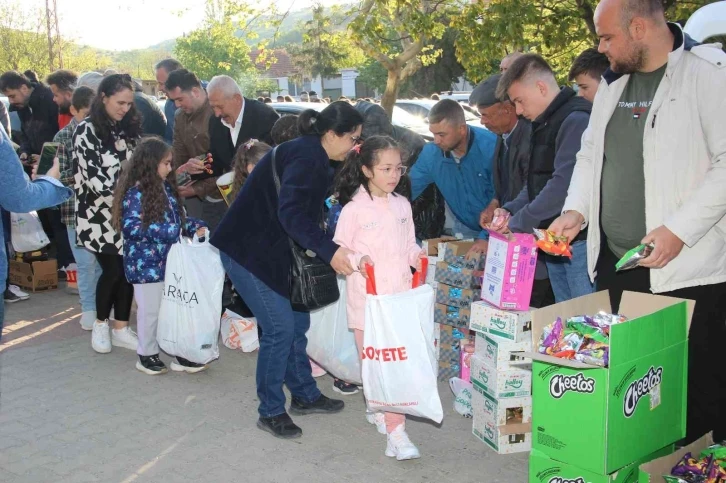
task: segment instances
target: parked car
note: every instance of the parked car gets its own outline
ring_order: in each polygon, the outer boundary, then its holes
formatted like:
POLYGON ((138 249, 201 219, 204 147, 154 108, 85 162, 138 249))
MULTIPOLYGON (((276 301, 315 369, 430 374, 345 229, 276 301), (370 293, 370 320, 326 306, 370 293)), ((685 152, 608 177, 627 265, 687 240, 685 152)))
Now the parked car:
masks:
MULTIPOLYGON (((429 130, 428 125, 419 118, 410 114, 400 107, 394 106, 393 114, 391 122, 394 126, 406 128, 422 136, 428 141, 433 140, 433 136, 429 130)), ((281 115, 291 114, 298 115, 303 111, 307 109, 313 109, 319 111, 323 110, 328 105, 322 103, 290 102, 276 103, 268 104, 281 115)))
MULTIPOLYGON (((396 101, 395 105, 406 111, 410 114, 420 119, 425 123, 428 124, 428 116, 429 112, 438 101, 425 99, 418 100, 416 99, 400 99, 396 101)), ((475 115, 462 102, 462 107, 464 107, 465 117, 467 124, 478 127, 482 127, 479 116, 475 115)))

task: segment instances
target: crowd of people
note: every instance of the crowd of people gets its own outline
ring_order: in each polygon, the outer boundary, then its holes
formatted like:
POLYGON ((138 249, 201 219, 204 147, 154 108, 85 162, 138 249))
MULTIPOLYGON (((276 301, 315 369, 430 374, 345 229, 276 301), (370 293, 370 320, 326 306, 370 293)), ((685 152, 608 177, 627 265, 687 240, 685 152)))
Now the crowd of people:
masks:
MULTIPOLYGON (((687 439, 691 441, 714 429, 716 440, 725 438, 726 377, 720 367, 719 349, 726 337, 726 200, 723 188, 726 174, 726 100, 714 94, 726 89, 726 57, 719 47, 695 43, 678 25, 666 22, 660 1, 601 0, 594 17, 600 45, 579 54, 567 76, 576 88, 562 87, 547 60, 536 54, 515 52, 501 60, 500 71, 475 87, 468 102, 480 112, 483 129, 466 125, 463 107, 451 98, 438 101, 429 113, 431 144, 392 126, 379 106, 365 100, 331 102, 308 91, 302 101, 328 103, 324 109, 281 118, 270 105, 272 98, 246 98, 235 80, 222 74, 205 83, 173 58, 156 64, 156 78, 168 99, 162 114, 126 74, 53 72, 44 84, 14 71, 0 75, 0 88, 22 120, 22 140, 17 147, 3 131, 0 146, 0 206, 7 211, 45 210, 60 266, 76 261, 82 329, 91 331, 91 347, 101 355, 119 347, 137 351, 136 369, 155 376, 168 370, 159 355, 156 333, 167 252, 180 236, 211 236, 229 279, 228 293, 257 319, 261 335, 257 366, 258 427, 282 438, 298 437, 303 433, 287 412, 283 384, 292 392, 291 415, 342 411, 343 401, 328 398, 318 389, 306 351, 310 314, 294 310, 289 294, 290 238, 348 278, 348 322, 362 346, 366 264, 378 267, 378 294, 404 291, 423 254, 417 242, 425 237, 419 221, 436 219, 443 206, 419 203, 431 189, 442 197, 451 213, 450 234, 477 240, 471 252, 486 252, 490 231, 526 233, 541 227, 569 237, 572 259, 540 254, 531 306, 541 307, 605 289, 610 291, 615 314, 624 290, 696 300, 690 329, 687 439), (615 261, 640 243, 653 243, 653 252, 634 270, 616 274, 615 261), (54 167, 41 177, 32 173, 45 141, 61 143, 54 167), (230 207, 217 188, 218 177, 234 172, 230 207), (137 305, 137 334, 128 327, 134 298, 137 305)), ((392 413, 371 413, 366 418, 387 436, 386 454, 401 460, 420 456, 405 432, 405 417, 392 413)), ((208 367, 176 356, 171 370, 196 373, 208 367)), ((4 290, 7 266, 6 235, 0 247, 0 278, 4 290)), ((336 380, 334 390, 345 395, 359 391, 355 385, 336 380)), ((294 102, 289 96, 279 96, 276 102, 294 102)), ((444 232, 443 220, 434 231, 444 232)))

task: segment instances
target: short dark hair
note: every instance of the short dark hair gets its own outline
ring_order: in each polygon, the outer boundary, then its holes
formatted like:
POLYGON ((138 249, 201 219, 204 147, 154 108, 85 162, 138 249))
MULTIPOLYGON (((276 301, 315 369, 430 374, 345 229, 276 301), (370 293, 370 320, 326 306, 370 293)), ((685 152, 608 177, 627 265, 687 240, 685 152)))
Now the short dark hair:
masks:
POLYGON ((271 103, 273 102, 271 98, 269 97, 264 97, 263 100, 264 103, 271 103))
POLYGON ((90 107, 96 95, 95 91, 89 87, 85 86, 78 86, 73 92, 71 103, 74 108, 78 111, 85 109, 90 107))
POLYGON ((28 78, 30 82, 38 83, 40 82, 36 72, 30 69, 27 70, 23 72, 23 74, 26 78, 28 78))
POLYGON ((284 115, 277 120, 273 126, 270 134, 275 145, 283 144, 282 143, 296 138, 300 136, 300 132, 298 126, 298 115, 284 115))
POLYGON ((598 52, 597 48, 588 48, 579 55, 574 61, 567 78, 572 82, 578 76, 582 74, 586 74, 595 79, 600 79, 603 74, 609 67, 609 62, 607 56, 598 52))
POLYGON ((659 18, 664 19, 664 6, 662 0, 626 0, 622 3, 621 18, 623 29, 627 30, 629 27, 631 22, 634 17, 641 17, 653 19, 659 18))
POLYGON ((298 126, 299 130, 302 135, 315 135, 321 138, 327 131, 332 131, 338 135, 342 135, 346 133, 352 132, 359 126, 363 124, 363 116, 352 106, 348 102, 337 101, 328 105, 320 112, 313 109, 308 109, 302 112, 298 119, 298 126))
POLYGON ((169 91, 179 88, 185 92, 190 91, 195 87, 202 89, 202 85, 198 77, 194 73, 182 68, 171 71, 165 83, 165 88, 169 91))
POLYGON ((432 93, 430 97, 431 100, 440 100, 440 97, 438 93, 432 93))
POLYGON ((553 70, 544 58, 536 54, 523 54, 513 62, 506 72, 504 72, 498 84, 496 94, 499 99, 503 101, 508 99, 508 91, 513 83, 537 74, 551 76, 553 81, 556 83, 556 79, 553 70))
POLYGON ((285 97, 282 95, 278 95, 276 99, 278 103, 279 102, 283 102, 285 101, 285 97))
POLYGON ((59 90, 66 91, 72 91, 75 89, 78 79, 78 75, 69 70, 57 70, 47 76, 46 81, 48 85, 55 85, 59 90))
POLYGON ((465 124, 466 121, 463 107, 456 101, 452 99, 444 99, 439 101, 433 106, 429 112, 428 119, 430 124, 437 124, 443 121, 448 121, 451 125, 458 126, 465 124))
POLYGON ((28 88, 32 87, 30 80, 25 76, 16 71, 10 71, 3 73, 0 77, 0 91, 5 91, 9 89, 15 90, 19 89, 24 85, 28 87, 28 88))
POLYGON ((285 95, 284 98, 285 102, 294 102, 294 99, 289 95, 285 95))
POLYGON ((164 69, 168 74, 176 70, 184 68, 180 62, 175 59, 171 58, 167 58, 160 61, 155 65, 154 70, 164 69))

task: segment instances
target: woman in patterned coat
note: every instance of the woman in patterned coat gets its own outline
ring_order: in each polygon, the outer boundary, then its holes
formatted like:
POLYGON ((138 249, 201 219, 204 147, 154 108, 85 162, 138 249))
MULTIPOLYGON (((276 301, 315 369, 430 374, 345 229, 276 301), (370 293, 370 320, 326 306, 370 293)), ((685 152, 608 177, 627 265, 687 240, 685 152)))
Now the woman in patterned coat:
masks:
POLYGON ((109 353, 112 345, 137 351, 138 339, 128 326, 133 296, 133 287, 125 278, 123 264, 123 236, 112 227, 112 207, 114 191, 120 173, 128 163, 133 149, 140 135, 140 119, 134 104, 134 86, 130 76, 115 74, 104 78, 99 85, 97 95, 91 107, 89 117, 77 125, 73 138, 73 154, 75 173, 77 244, 95 253, 102 270, 96 292, 96 305, 97 319, 92 330, 92 347, 98 353, 109 353), (113 308, 115 318, 112 332, 109 326, 109 316, 113 308))

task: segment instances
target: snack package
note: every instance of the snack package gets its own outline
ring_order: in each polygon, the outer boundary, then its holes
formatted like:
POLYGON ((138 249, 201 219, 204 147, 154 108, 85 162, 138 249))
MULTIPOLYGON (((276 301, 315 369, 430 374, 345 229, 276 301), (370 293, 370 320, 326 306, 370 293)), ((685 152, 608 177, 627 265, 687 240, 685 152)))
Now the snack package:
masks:
POLYGON ((511 218, 511 213, 505 211, 505 213, 500 215, 495 216, 489 226, 491 227, 493 226, 497 226, 502 225, 511 218))
POLYGON ((196 159, 198 159, 204 162, 205 167, 204 168, 206 173, 209 174, 213 174, 213 167, 212 169, 213 159, 211 153, 205 153, 207 154, 197 156, 196 159))
POLYGON ((654 244, 642 244, 628 251, 616 264, 616 271, 632 269, 638 266, 641 260, 649 256, 654 248, 654 244))
POLYGON ((566 236, 558 236, 549 230, 535 229, 533 230, 536 240, 536 244, 539 249, 548 254, 556 256, 563 256, 571 258, 572 256, 568 240, 566 236))
POLYGON ((616 314, 608 314, 603 311, 593 316, 581 316, 571 317, 565 322, 560 318, 544 328, 540 343, 537 352, 560 358, 573 359, 587 364, 608 367, 609 361, 609 336, 610 326, 627 320, 624 316, 616 314))
POLYGON ((695 459, 691 453, 687 453, 672 470, 670 476, 663 476, 666 481, 674 483, 682 482, 689 483, 726 483, 726 470, 723 466, 724 460, 717 457, 716 455, 722 455, 723 445, 713 445, 702 452, 700 459, 695 459))

